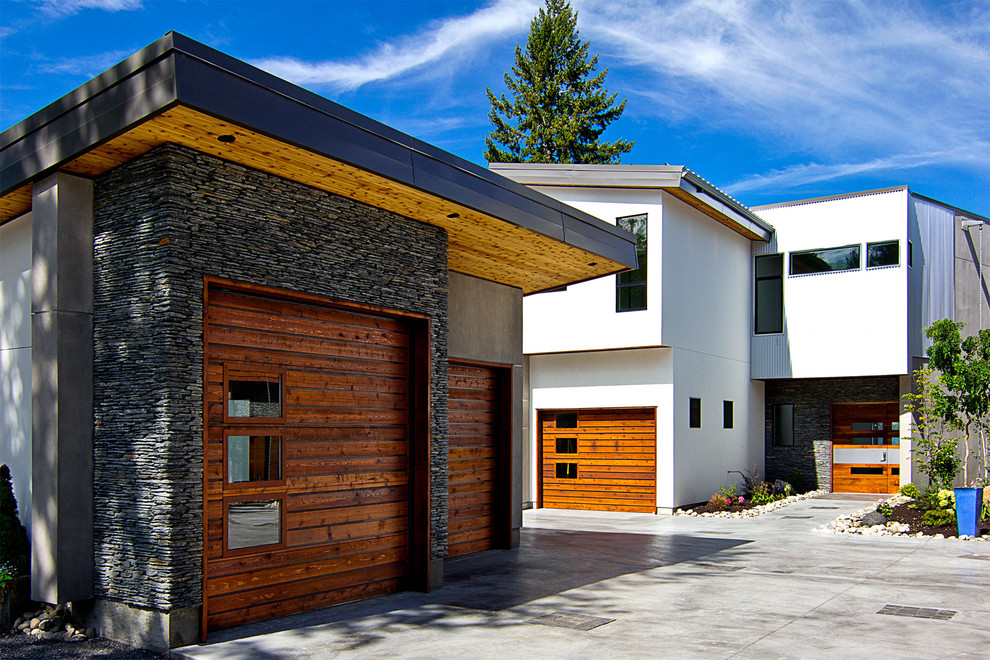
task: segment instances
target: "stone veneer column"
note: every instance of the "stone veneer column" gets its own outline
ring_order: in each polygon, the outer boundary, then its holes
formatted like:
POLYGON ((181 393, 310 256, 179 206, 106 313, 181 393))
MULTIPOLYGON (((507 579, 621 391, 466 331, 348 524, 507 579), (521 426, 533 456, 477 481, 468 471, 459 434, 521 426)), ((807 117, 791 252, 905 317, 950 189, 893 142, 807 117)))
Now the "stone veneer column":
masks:
POLYGON ((32 207, 33 240, 32 266, 32 599, 56 603, 92 598, 93 544, 92 540, 93 316, 93 183, 89 180, 57 172, 34 184, 32 207))

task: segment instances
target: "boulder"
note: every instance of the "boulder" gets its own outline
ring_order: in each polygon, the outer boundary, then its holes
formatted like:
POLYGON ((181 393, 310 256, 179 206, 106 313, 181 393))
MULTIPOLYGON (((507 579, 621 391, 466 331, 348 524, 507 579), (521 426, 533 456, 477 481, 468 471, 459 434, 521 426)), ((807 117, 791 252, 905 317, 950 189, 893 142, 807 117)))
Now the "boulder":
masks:
POLYGON ((885 525, 887 522, 887 518, 883 515, 876 511, 872 511, 864 516, 861 522, 861 526, 870 527, 877 525, 885 525))
POLYGON ((781 479, 776 479, 774 483, 773 490, 774 494, 782 494, 786 496, 790 496, 794 491, 792 485, 788 482, 781 479))

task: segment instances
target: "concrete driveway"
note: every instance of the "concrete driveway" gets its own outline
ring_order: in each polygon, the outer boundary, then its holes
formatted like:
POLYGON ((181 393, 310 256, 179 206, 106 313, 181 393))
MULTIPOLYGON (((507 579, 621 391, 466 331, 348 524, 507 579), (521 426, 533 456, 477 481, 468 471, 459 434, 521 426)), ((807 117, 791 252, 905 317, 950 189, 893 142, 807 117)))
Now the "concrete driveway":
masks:
POLYGON ((598 512, 535 510, 525 512, 521 547, 511 551, 492 551, 448 562, 444 587, 430 594, 404 593, 212 633, 207 644, 173 650, 174 657, 210 660, 221 658, 678 658, 990 658, 990 542, 815 534, 812 528, 867 505, 863 498, 832 496, 805 501, 753 519, 715 519, 598 512))

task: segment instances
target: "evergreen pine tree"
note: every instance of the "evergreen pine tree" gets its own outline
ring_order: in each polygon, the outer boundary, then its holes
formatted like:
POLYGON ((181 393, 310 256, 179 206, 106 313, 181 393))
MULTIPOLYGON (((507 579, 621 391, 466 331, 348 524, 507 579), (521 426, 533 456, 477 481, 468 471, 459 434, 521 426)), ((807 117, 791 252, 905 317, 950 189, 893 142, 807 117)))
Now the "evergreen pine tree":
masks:
POLYGON ((12 489, 11 476, 8 465, 0 465, 0 566, 9 564, 20 574, 28 573, 30 557, 29 559, 30 548, 26 530, 18 518, 17 503, 12 489))
POLYGON ((546 0, 546 4, 532 21, 525 52, 516 46, 512 75, 506 72, 504 79, 512 99, 503 94, 497 97, 486 87, 491 109, 488 115, 495 129, 486 138, 485 158, 490 162, 597 163, 618 163, 622 154, 632 149, 634 142, 623 140, 604 142, 598 139, 609 124, 620 117, 627 101, 615 105, 615 93, 609 94, 603 85, 608 70, 595 74, 598 55, 588 59, 588 43, 580 40, 577 28, 577 14, 566 0, 546 0))

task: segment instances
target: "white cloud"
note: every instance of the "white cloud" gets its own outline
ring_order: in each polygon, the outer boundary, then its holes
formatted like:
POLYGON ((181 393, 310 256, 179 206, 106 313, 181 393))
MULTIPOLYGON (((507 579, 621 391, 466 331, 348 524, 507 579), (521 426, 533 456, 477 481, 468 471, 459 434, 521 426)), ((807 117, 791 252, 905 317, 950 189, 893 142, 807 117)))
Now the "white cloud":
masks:
POLYGON ((472 52, 482 48, 493 40, 515 33, 524 33, 539 4, 536 0, 496 0, 489 5, 469 15, 446 19, 432 23, 419 33, 406 36, 394 43, 385 43, 369 54, 353 60, 311 62, 289 57, 274 57, 252 61, 256 66, 301 85, 324 86, 343 91, 355 89, 370 82, 391 79, 432 64, 436 64, 456 58, 463 62, 472 52))
POLYGON ((140 9, 142 5, 142 0, 42 0, 39 4, 42 11, 46 13, 61 16, 74 14, 83 9, 98 9, 111 12, 140 9))
MULTIPOLYGON (((984 164, 990 126, 990 5, 908 2, 772 0, 673 0, 659 4, 651 0, 576 0, 583 36, 612 63, 612 89, 620 65, 625 87, 619 92, 644 101, 630 104, 629 113, 695 123, 720 131, 754 135, 768 145, 787 144, 787 154, 814 154, 814 160, 844 160, 891 168, 900 158, 873 160, 868 154, 923 154, 915 160, 957 158, 984 164), (630 67, 640 76, 627 75, 630 67)), ((838 176, 848 165, 806 169, 804 176, 838 176)), ((787 177, 773 172, 764 179, 754 178, 745 185, 755 189, 761 180, 779 186, 787 177)))
MULTIPOLYGON (((761 190, 775 190, 792 189, 800 186, 852 176, 950 164, 964 164, 975 165, 973 155, 968 149, 956 149, 922 153, 904 153, 872 159, 867 161, 831 164, 812 163, 796 165, 764 174, 756 174, 724 187, 724 191, 732 195, 761 190)), ((990 147, 990 143, 984 142, 974 146, 985 153, 990 147)))
POLYGON ((130 50, 116 50, 85 56, 64 58, 48 61, 43 61, 38 64, 38 70, 45 73, 76 75, 88 78, 94 77, 134 53, 130 50))

